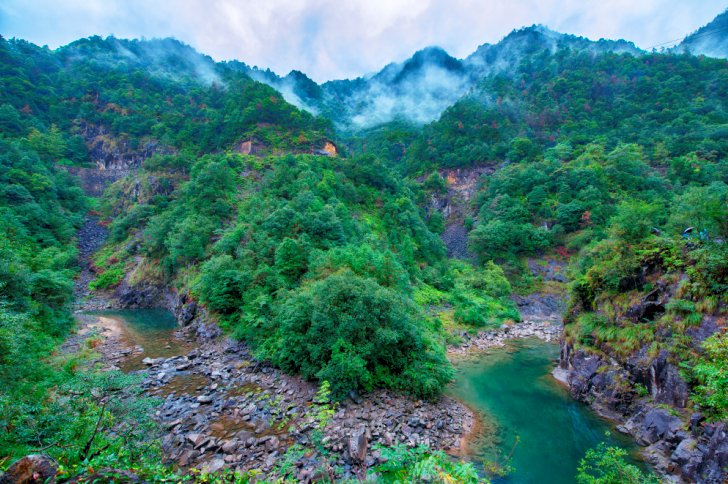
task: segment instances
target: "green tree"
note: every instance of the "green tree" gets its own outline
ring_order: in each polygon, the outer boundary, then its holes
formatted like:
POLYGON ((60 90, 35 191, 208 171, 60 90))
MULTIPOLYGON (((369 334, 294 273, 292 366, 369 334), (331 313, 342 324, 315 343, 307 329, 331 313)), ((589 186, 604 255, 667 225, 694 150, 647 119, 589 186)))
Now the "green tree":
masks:
POLYGON ((625 461, 627 453, 624 449, 608 445, 602 441, 596 448, 588 450, 585 456, 580 462, 576 479, 579 484, 659 484, 659 479, 652 475, 643 473, 639 468, 625 461))
POLYGON ((655 224, 659 209, 656 205, 637 200, 629 200, 621 203, 617 208, 617 213, 610 221, 609 232, 611 237, 617 240, 622 240, 628 243, 635 243, 641 241, 650 234, 650 230, 655 224))
POLYGON ((303 244, 296 240, 286 237, 277 247, 275 253, 275 264, 277 269, 284 275, 290 279, 297 280, 307 270, 308 260, 307 247, 303 244))
POLYGON ((728 334, 716 334, 705 340, 702 345, 704 353, 692 369, 692 374, 698 384, 694 389, 695 399, 709 414, 714 420, 724 420, 728 415, 728 334))
POLYGON ((264 347, 265 356, 288 371, 296 371, 306 378, 328 379, 333 392, 339 399, 351 390, 371 390, 375 385, 402 389, 420 396, 433 397, 450 378, 451 370, 440 348, 429 342, 410 303, 391 289, 380 286, 371 279, 365 279, 347 271, 303 287, 282 305, 274 321, 276 335, 264 347))

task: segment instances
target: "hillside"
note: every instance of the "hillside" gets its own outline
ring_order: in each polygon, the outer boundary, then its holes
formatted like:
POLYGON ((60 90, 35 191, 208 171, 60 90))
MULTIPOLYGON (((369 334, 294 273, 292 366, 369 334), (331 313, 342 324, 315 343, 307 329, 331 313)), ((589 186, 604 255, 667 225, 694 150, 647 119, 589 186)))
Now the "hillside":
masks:
POLYGON ((689 53, 695 55, 703 55, 718 58, 728 58, 728 10, 718 16, 712 21, 686 37, 679 45, 674 48, 674 51, 681 53, 689 53))
MULTIPOLYGON (((184 472, 200 482, 254 482, 258 473, 289 480, 404 479, 479 482, 474 465, 450 459, 441 451, 461 448, 477 421, 463 405, 443 395, 453 378, 455 356, 504 345, 507 339, 561 334, 560 376, 573 395, 616 422, 643 447, 652 471, 691 482, 723 482, 728 461, 726 363, 728 172, 728 64, 705 41, 726 19, 725 13, 684 41, 682 52, 646 53, 627 41, 589 40, 536 26, 515 30, 496 45, 485 44, 463 60, 433 46, 367 77, 317 84, 297 70, 284 77, 239 61, 217 62, 174 39, 134 40, 92 37, 52 50, 21 40, 0 38, 0 226, 0 403, 0 467, 35 451, 49 455, 60 482, 104 477, 126 471, 152 482, 174 482, 184 472), (114 338, 74 317, 73 310, 161 308, 174 312, 188 354, 139 361, 148 372, 123 372, 123 359, 137 349, 108 346, 114 338), (194 376, 160 400, 150 397, 181 371, 194 376), (257 378, 255 385, 231 386, 243 374, 257 378), (237 420, 266 414, 266 425, 237 420)), ((609 465, 632 476, 623 482, 652 482, 618 452, 609 465)), ((478 465, 491 478, 506 472, 506 458, 478 465)))

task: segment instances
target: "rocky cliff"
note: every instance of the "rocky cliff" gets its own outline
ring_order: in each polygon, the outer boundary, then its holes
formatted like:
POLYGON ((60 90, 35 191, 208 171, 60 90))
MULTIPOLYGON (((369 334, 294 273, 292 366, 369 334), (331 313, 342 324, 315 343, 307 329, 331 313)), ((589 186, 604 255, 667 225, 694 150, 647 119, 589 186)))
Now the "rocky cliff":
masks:
MULTIPOLYGON (((700 356, 702 341, 714 334, 725 330, 725 309, 720 302, 716 305, 695 303, 697 291, 692 295, 687 288, 694 287, 696 275, 686 262, 678 270, 666 268, 664 253, 662 257, 644 258, 617 282, 615 291, 597 291, 585 297, 577 280, 561 343, 560 369, 555 373, 568 384, 572 397, 590 405, 601 414, 620 423, 618 430, 634 437, 645 448, 643 454, 658 472, 680 482, 726 483, 728 460, 728 423, 721 421, 710 421, 692 401, 690 376, 683 361, 694 361, 700 356)), ((689 253, 683 252, 684 260, 689 260, 689 253)))

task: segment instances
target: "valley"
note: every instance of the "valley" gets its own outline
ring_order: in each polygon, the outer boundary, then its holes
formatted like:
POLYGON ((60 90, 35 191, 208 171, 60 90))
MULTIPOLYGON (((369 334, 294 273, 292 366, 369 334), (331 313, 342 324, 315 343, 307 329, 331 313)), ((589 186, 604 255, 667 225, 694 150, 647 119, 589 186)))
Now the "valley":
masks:
POLYGON ((648 52, 625 40, 591 40, 536 26, 519 29, 460 60, 433 46, 367 77, 316 83, 298 70, 284 76, 236 61, 219 62, 174 39, 83 38, 53 50, 17 38, 0 41, 0 482, 405 482, 637 484, 658 482, 723 483, 728 475, 728 160, 728 36, 718 36, 728 12, 673 48, 648 52))

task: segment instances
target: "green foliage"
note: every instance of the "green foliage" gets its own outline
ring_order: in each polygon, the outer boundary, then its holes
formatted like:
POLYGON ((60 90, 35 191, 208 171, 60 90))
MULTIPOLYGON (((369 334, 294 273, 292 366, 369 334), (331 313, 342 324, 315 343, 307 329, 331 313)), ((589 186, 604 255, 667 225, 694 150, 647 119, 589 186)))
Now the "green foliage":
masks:
MULTIPOLYGON (((289 371, 330 382, 333 393, 340 399, 349 391, 388 387, 427 397, 437 396, 451 375, 438 328, 411 301, 414 287, 427 282, 443 286, 449 270, 441 241, 426 226, 408 188, 372 157, 349 159, 302 156, 269 157, 263 161, 237 155, 205 155, 192 164, 188 181, 183 181, 150 216, 114 226, 115 240, 131 238, 149 265, 160 264, 170 284, 189 284, 198 300, 219 315, 224 326, 251 343, 260 356, 289 371)), ((121 212, 127 188, 111 192, 107 210, 121 212)), ((497 280, 497 298, 505 300, 503 282, 497 280)), ((489 311, 495 313, 504 306, 498 302, 489 311)), ((142 171, 142 179, 159 175, 142 171)), ((163 163, 177 166, 167 157, 163 163)))
POLYGON ((580 462, 576 479, 579 484, 659 484, 660 480, 652 474, 645 474, 637 467, 624 461, 627 453, 624 449, 608 445, 602 442, 595 448, 588 450, 585 456, 580 462))
POLYGON ((454 315, 456 322, 475 327, 496 327, 507 321, 519 321, 521 317, 510 298, 512 289, 502 269, 491 261, 487 261, 482 268, 475 269, 465 264, 460 265, 455 272, 455 286, 451 293, 450 300, 454 308, 454 315))
POLYGON ((105 270, 92 281, 89 284, 89 288, 93 290, 105 289, 117 286, 125 277, 125 264, 119 263, 105 270))
POLYGON ((622 240, 627 243, 633 243, 638 242, 650 234, 650 228, 655 225, 655 216, 658 211, 657 205, 647 203, 640 201, 625 201, 616 207, 616 214, 611 220, 609 228, 610 235, 613 239, 622 240))
POLYGON ((728 417, 728 336, 724 334, 716 334, 705 340, 702 346, 704 353, 691 368, 691 376, 697 383, 693 391, 695 400, 708 414, 711 418, 720 421, 728 417))
POLYGON ((377 449, 381 454, 385 462, 376 466, 369 471, 369 475, 376 478, 377 482, 390 483, 417 482, 452 483, 477 484, 481 483, 486 484, 488 480, 480 477, 472 464, 453 460, 441 451, 434 451, 424 446, 409 448, 403 444, 399 444, 392 447, 379 446, 377 449))
POLYGON ((264 348, 264 355, 285 370, 298 372, 305 377, 329 381, 334 395, 343 397, 351 390, 370 390, 377 386, 385 386, 409 391, 419 396, 433 397, 452 376, 442 350, 426 339, 423 335, 415 308, 399 295, 369 279, 361 278, 348 271, 305 286, 283 304, 273 322, 276 333, 264 348))

